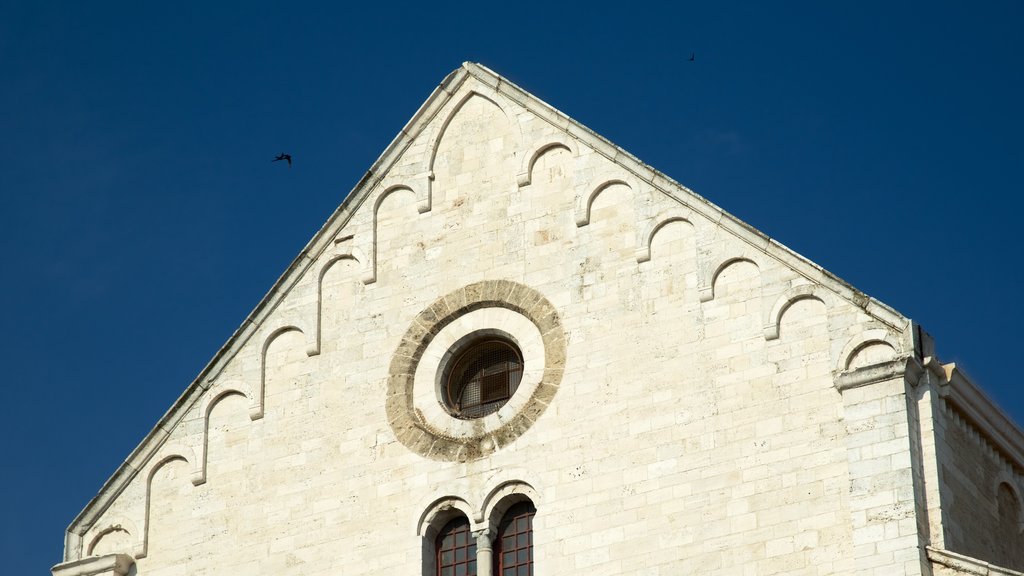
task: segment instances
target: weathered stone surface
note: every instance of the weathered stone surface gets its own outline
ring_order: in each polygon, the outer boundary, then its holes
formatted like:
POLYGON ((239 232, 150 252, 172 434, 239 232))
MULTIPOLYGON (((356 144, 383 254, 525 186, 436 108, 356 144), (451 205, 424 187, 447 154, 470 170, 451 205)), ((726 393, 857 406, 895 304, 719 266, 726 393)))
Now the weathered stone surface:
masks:
POLYGON ((75 574, 83 566, 122 566, 133 557, 138 575, 309 574, 430 574, 432 538, 448 519, 464 514, 477 534, 489 534, 510 504, 528 498, 537 506, 534 534, 536 574, 1013 574, 1020 568, 1024 441, 1020 432, 959 372, 934 360, 934 345, 907 319, 835 278, 478 65, 467 64, 448 78, 309 247, 307 260, 293 269, 80 516, 67 535, 67 561, 54 574, 75 574), (465 422, 451 416, 440 400, 438 381, 459 338, 505 333, 518 342, 524 357, 523 384, 498 414, 465 422), (107 553, 124 552, 119 565, 107 553))
MULTIPOLYGON (((388 385, 388 399, 397 399, 389 403, 387 412, 392 428, 399 427, 414 410, 411 390, 420 357, 426 345, 425 341, 416 346, 418 352, 412 356, 407 350, 415 346, 411 339, 422 335, 422 326, 432 319, 442 326, 456 321, 460 315, 478 309, 473 305, 482 304, 486 307, 515 308, 509 301, 514 293, 545 304, 538 307, 540 318, 528 317, 541 332, 542 326, 548 335, 541 335, 544 346, 543 377, 532 396, 527 400, 522 410, 529 422, 536 421, 546 408, 557 390, 565 360, 564 337, 558 330, 557 313, 551 304, 526 286, 505 280, 479 282, 455 291, 438 300, 417 318, 401 341, 390 366, 391 374, 388 385), (438 302, 464 302, 463 306, 443 316, 438 311, 438 302)), ((399 433, 398 438, 413 451, 432 459, 466 461, 483 457, 488 454, 478 448, 485 437, 499 438, 499 445, 507 444, 526 431, 527 426, 521 421, 513 426, 512 421, 492 431, 477 426, 475 432, 465 437, 451 438, 439 432, 426 432, 437 440, 426 452, 422 451, 423 444, 407 444, 399 433)), ((427 334, 436 334, 435 330, 428 330, 427 334)))

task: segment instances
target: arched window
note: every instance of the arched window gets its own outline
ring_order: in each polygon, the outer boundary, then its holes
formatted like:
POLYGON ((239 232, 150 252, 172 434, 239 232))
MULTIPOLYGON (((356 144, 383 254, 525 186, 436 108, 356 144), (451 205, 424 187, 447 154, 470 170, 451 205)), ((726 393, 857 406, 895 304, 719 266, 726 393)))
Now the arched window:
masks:
POLYGON ((495 576, 533 576, 533 519, 536 513, 536 509, 530 501, 522 501, 512 506, 507 510, 498 526, 495 544, 495 576))
POLYGON ((994 562, 1001 566, 1017 570, 1024 570, 1024 535, 1022 529, 1021 506, 1016 492, 1008 483, 1002 482, 997 489, 998 529, 997 537, 992 539, 995 550, 994 562))
POLYGON ((460 516, 448 522, 440 531, 435 539, 436 575, 441 576, 477 576, 477 564, 476 541, 470 531, 470 524, 465 517, 460 516))

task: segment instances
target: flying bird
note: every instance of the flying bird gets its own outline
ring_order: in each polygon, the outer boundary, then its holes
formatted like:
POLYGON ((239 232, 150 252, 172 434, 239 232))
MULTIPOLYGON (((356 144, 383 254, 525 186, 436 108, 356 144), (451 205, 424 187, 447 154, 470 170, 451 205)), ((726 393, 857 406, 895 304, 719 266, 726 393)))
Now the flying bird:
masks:
POLYGON ((290 154, 282 153, 277 155, 272 162, 286 160, 290 168, 292 164, 292 158, 290 154))
POLYGON ((690 62, 694 62, 695 60, 695 55, 692 51, 689 59, 690 62))

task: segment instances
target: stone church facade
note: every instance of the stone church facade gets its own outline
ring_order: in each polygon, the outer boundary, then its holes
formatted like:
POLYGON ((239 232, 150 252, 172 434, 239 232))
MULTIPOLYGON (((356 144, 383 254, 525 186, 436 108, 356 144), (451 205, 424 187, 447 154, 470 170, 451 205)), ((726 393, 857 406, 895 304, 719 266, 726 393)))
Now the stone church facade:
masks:
POLYGON ((133 574, 152 576, 244 574, 359 575, 653 575, 868 574, 887 575, 1021 574, 1024 569, 1024 435, 963 373, 936 358, 933 341, 920 326, 752 228, 480 65, 468 63, 447 76, 253 312, 70 526, 55 576, 133 574))

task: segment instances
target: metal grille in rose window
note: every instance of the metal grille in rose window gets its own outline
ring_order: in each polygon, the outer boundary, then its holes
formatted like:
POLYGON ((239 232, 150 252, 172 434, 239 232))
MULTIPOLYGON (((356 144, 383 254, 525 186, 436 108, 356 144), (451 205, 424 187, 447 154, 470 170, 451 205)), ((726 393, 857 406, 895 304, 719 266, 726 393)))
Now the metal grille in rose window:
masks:
POLYGON ((494 412, 510 398, 517 388, 522 378, 522 361, 516 351, 503 342, 496 341, 483 343, 470 349, 459 363, 454 377, 458 379, 455 385, 456 410, 461 418, 478 418, 494 412))

